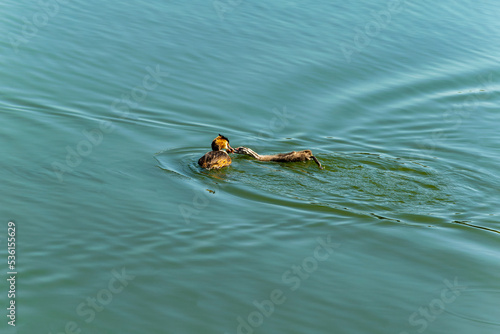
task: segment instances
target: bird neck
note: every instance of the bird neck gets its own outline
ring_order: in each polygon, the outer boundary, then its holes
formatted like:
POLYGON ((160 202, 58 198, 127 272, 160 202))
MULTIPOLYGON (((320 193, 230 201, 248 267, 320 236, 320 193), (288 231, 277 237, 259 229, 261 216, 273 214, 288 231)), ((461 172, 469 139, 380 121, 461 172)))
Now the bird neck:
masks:
POLYGON ((262 156, 261 156, 254 151, 250 149, 247 149, 247 154, 259 160, 263 159, 262 158, 262 156))

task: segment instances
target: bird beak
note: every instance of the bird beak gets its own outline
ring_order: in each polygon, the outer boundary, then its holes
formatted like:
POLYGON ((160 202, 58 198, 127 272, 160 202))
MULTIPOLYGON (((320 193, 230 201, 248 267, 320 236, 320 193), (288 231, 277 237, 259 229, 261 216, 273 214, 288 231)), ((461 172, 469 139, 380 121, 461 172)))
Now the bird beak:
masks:
POLYGON ((230 153, 235 153, 235 151, 231 146, 230 147, 228 143, 227 147, 227 151, 230 153))

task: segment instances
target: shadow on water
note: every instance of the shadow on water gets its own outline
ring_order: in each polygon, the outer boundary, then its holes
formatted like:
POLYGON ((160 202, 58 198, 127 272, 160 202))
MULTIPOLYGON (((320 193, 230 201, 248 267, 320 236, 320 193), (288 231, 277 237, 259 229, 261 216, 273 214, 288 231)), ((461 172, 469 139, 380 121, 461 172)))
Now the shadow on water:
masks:
POLYGON ((204 188, 209 188, 214 184, 220 182, 229 182, 233 185, 224 190, 234 196, 249 199, 249 194, 259 193, 259 201, 267 199, 281 205, 294 205, 298 203, 326 207, 373 216, 380 219, 398 220, 384 217, 397 212, 424 214, 434 212, 454 203, 452 193, 452 184, 445 174, 420 161, 415 161, 368 153, 345 153, 317 154, 325 169, 321 171, 313 161, 290 163, 260 162, 246 156, 233 155, 233 164, 228 168, 209 171, 200 169, 196 162, 203 152, 194 148, 175 148, 156 153, 155 158, 158 162, 158 167, 166 172, 179 176, 189 182, 197 183, 204 188), (276 201, 280 199, 290 200, 284 202, 276 201))

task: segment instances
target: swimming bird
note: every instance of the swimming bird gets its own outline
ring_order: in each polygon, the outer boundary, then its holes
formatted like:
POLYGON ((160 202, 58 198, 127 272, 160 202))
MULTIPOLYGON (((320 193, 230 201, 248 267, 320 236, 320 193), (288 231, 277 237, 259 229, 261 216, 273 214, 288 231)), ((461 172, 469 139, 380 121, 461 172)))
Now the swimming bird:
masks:
POLYGON ((324 169, 324 168, 316 157, 313 155, 311 150, 295 151, 287 153, 282 153, 271 155, 259 155, 254 151, 246 147, 239 147, 234 150, 235 153, 248 155, 260 161, 290 162, 304 161, 313 160, 317 163, 320 169, 324 169))
POLYGON ((203 168, 210 170, 211 169, 219 169, 223 167, 231 165, 231 159, 228 153, 225 152, 224 149, 230 153, 234 153, 234 149, 230 146, 228 138, 219 134, 212 142, 211 146, 213 151, 208 152, 198 160, 198 164, 203 168))

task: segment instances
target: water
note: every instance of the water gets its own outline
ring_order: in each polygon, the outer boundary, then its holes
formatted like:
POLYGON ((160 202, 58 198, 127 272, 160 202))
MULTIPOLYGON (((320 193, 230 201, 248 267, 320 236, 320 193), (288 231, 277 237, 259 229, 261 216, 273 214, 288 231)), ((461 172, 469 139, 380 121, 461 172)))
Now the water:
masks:
MULTIPOLYGON (((45 11, 37 2, 5 1, 2 7, 2 90, 0 97, 2 133, 2 256, 7 257, 7 222, 12 219, 17 225, 16 328, 3 323, 4 333, 227 333, 498 333, 500 326, 499 215, 500 159, 498 58, 500 54, 498 8, 495 2, 366 1, 356 2, 281 1, 274 3, 253 3, 248 1, 130 2, 48 1, 45 11), (326 168, 321 171, 313 162, 288 164, 260 162, 234 155, 231 167, 216 171, 200 170, 196 163, 218 133, 228 136, 233 147, 247 146, 262 154, 311 149, 326 168)), ((4 308, 8 288, 5 278, 0 286, 4 308)))

